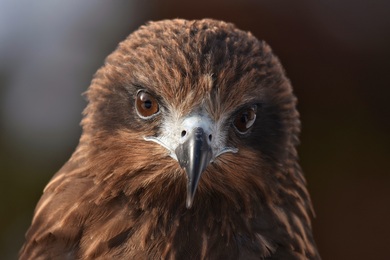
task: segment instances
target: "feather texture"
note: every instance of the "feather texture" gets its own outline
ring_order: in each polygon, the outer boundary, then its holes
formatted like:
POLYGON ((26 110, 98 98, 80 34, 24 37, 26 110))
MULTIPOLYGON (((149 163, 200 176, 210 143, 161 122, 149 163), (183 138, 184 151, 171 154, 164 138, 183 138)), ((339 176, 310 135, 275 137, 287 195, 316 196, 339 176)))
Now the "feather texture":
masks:
POLYGON ((299 142, 300 123, 292 88, 279 62, 266 43, 228 23, 208 19, 196 21, 189 21, 176 19, 150 23, 131 34, 106 60, 105 64, 96 74, 86 94, 89 103, 84 112, 83 131, 79 144, 71 158, 49 182, 36 208, 33 220, 20 255, 20 259, 107 259, 319 259, 311 228, 312 207, 305 180, 298 162, 296 147, 299 142), (153 142, 148 142, 143 138, 161 133, 163 118, 168 114, 177 119, 192 113, 195 108, 203 108, 214 121, 222 122, 220 128, 226 132, 225 143, 238 148, 238 153, 224 153, 208 165, 200 180, 193 205, 189 210, 185 207, 186 173, 163 147, 153 142), (158 99, 162 113, 146 121, 137 115, 134 100, 139 89, 145 89, 158 99), (232 125, 232 119, 245 105, 258 103, 256 121, 247 134, 239 134, 232 125))

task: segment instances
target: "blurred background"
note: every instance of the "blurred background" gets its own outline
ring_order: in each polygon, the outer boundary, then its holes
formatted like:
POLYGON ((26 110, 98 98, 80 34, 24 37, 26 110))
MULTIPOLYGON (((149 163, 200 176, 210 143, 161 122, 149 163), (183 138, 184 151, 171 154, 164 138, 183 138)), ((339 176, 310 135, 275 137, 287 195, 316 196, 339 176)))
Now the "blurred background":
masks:
POLYGON ((81 95, 87 88, 95 71, 102 65, 105 57, 130 33, 147 21, 174 18, 196 19, 208 17, 233 22, 241 29, 250 31, 259 38, 267 41, 281 60, 298 96, 303 128, 299 150, 317 216, 313 223, 315 236, 323 259, 387 259, 390 239, 390 122, 390 14, 390 0, 304 0, 300 1, 264 0, 212 0, 182 1, 176 0, 144 1, 138 0, 118 1, 0 0, 0 259, 16 259, 37 202, 45 185, 51 177, 67 160, 77 145, 81 130, 79 125, 82 111, 86 104, 81 95))

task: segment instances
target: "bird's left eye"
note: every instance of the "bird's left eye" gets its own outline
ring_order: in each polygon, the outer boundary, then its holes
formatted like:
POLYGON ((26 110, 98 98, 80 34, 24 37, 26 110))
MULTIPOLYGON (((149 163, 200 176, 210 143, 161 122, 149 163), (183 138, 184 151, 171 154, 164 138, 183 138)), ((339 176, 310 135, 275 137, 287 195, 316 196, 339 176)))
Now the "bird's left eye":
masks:
POLYGON ((155 97, 154 97, 150 94, 144 91, 139 91, 137 95, 136 102, 136 108, 138 113, 140 117, 145 118, 146 118, 150 117, 159 112, 159 105, 155 97))
POLYGON ((240 111, 236 116, 233 123, 238 132, 243 133, 247 132, 249 129, 254 123, 256 119, 257 106, 256 105, 252 105, 252 106, 246 108, 240 111))

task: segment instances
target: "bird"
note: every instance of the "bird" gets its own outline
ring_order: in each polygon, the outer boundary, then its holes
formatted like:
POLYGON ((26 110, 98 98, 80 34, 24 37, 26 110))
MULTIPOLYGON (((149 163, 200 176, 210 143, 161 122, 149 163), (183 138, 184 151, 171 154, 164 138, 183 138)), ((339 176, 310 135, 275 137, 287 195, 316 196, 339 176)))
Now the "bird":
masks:
POLYGON ((279 60, 265 41, 257 39, 252 33, 238 29, 234 24, 212 19, 191 20, 173 19, 146 23, 127 37, 106 59, 103 66, 96 72, 85 94, 88 104, 83 112, 82 133, 78 145, 70 158, 48 183, 37 205, 23 246, 19 253, 20 259, 320 259, 312 229, 312 220, 315 216, 305 177, 300 166, 297 150, 301 125, 296 96, 279 60))

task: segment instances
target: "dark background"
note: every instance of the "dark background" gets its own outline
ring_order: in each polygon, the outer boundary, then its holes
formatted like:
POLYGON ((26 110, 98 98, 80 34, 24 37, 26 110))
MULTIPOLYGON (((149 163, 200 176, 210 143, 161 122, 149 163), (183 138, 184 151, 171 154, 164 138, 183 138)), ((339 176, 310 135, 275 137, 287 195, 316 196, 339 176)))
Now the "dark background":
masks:
POLYGON ((82 109, 86 104, 81 95, 87 88, 94 72, 103 64, 104 57, 114 50, 118 42, 147 21, 174 18, 215 18, 235 23, 241 29, 250 31, 259 38, 267 41, 281 60, 298 96, 303 128, 299 150, 317 216, 313 224, 318 247, 324 259, 387 259, 390 239, 390 177, 389 173, 390 147, 389 71, 390 67, 390 1, 386 0, 305 0, 301 1, 255 0, 236 1, 218 0, 181 1, 177 0, 143 1, 106 1, 0 0, 0 233, 0 259, 14 259, 23 242, 25 232, 31 220, 34 207, 49 179, 69 157, 77 144, 81 131, 79 124, 82 109))

